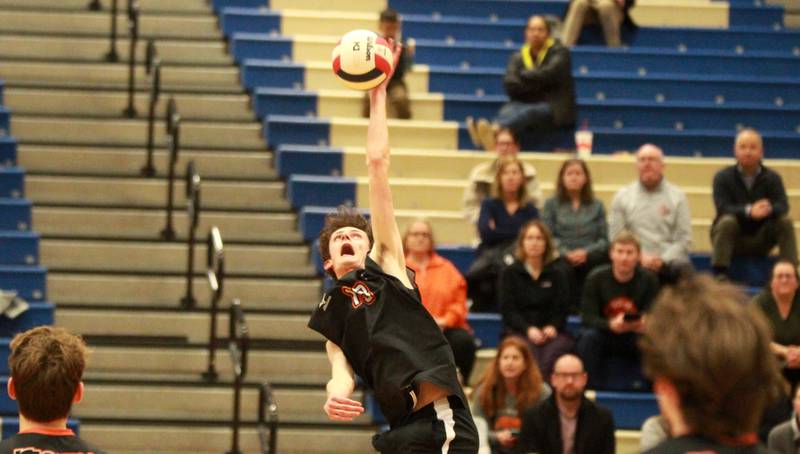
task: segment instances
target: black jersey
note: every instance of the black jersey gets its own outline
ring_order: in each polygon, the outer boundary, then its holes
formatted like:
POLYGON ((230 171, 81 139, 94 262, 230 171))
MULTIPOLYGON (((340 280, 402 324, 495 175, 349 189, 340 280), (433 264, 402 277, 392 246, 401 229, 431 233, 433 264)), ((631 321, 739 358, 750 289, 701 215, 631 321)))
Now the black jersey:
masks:
POLYGON ((458 382, 452 351, 438 326, 423 305, 418 289, 409 289, 397 278, 384 272, 376 262, 367 256, 366 268, 350 272, 337 281, 335 286, 329 290, 311 316, 308 326, 323 335, 341 348, 355 373, 374 391, 381 410, 392 427, 413 409, 413 402, 409 397, 409 391, 416 389, 421 382, 430 382, 465 400, 458 382))
POLYGON ((43 453, 62 454, 105 454, 105 452, 85 442, 78 437, 69 429, 61 430, 41 430, 19 433, 11 437, 0 442, 0 454, 39 454, 43 453))

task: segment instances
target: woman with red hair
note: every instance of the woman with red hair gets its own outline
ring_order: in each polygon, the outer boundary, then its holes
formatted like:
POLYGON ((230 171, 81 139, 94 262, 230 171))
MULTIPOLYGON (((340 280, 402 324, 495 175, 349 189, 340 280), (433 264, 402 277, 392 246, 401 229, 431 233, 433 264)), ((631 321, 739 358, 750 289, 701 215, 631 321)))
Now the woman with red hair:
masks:
MULTIPOLYGON (((521 423, 521 416, 526 409, 549 397, 551 389, 544 381, 526 340, 517 336, 508 336, 499 345, 497 355, 479 383, 474 393, 472 409, 474 418, 484 420, 489 429, 488 440, 493 454, 504 454, 512 452, 517 440, 521 423)), ((483 426, 482 421, 475 425, 483 426)))

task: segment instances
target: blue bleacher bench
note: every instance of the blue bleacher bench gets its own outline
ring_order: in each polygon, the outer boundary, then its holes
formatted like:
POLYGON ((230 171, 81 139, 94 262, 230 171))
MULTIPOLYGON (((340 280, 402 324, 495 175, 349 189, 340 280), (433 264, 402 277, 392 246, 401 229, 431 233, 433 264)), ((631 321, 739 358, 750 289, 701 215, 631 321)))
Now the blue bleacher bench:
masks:
POLYGON ((10 135, 10 119, 11 111, 7 108, 0 104, 0 136, 6 136, 10 135))
POLYGON ((24 312, 13 319, 10 319, 4 315, 0 314, 0 337, 6 337, 10 338, 18 333, 23 332, 35 327, 54 324, 54 315, 55 307, 52 303, 46 302, 29 302, 29 308, 24 312))
POLYGON ((14 137, 6 136, 0 136, 0 166, 7 167, 12 166, 16 164, 17 146, 17 141, 14 137))
POLYGON ((5 198, 20 198, 24 196, 24 177, 25 173, 23 169, 18 167, 0 167, 0 197, 5 198))
POLYGON ((292 175, 287 182, 287 198, 294 208, 298 209, 307 206, 319 206, 336 207, 340 205, 356 205, 356 183, 355 179, 343 177, 309 176, 305 175, 292 175))
POLYGON ((686 28, 662 28, 640 27, 632 37, 631 47, 640 47, 686 49, 694 50, 703 49, 713 49, 745 54, 751 51, 768 51, 793 55, 800 46, 800 33, 793 30, 780 30, 766 29, 762 27, 730 27, 726 29, 686 28))
POLYGON ((39 258, 39 233, 24 231, 0 231, 0 265, 34 265, 38 264, 39 258))
POLYGON ((6 199, 0 198, 0 230, 8 230, 29 231, 31 228, 31 217, 32 205, 31 201, 24 199, 6 199))
POLYGON ((47 269, 39 266, 14 266, 2 265, 0 268, 0 288, 8 291, 12 290, 17 291, 18 295, 30 302, 42 301, 46 301, 46 277, 47 269))
POLYGON ((3 106, 4 104, 5 80, 0 79, 0 106, 3 106))
POLYGON ((596 402, 612 411, 615 427, 621 429, 639 430, 646 419, 654 415, 660 414, 655 394, 647 392, 620 392, 596 391, 595 396, 596 402))
POLYGON ((289 179, 293 174, 339 176, 343 174, 343 149, 321 146, 292 145, 281 145, 275 149, 275 166, 280 176, 289 179))
POLYGON ((561 17, 566 14, 569 0, 474 0, 464 1, 455 0, 436 2, 432 2, 428 0, 389 0, 389 6, 404 15, 414 14, 422 15, 472 17, 489 19, 494 18, 514 18, 527 17, 533 14, 550 15, 561 17))

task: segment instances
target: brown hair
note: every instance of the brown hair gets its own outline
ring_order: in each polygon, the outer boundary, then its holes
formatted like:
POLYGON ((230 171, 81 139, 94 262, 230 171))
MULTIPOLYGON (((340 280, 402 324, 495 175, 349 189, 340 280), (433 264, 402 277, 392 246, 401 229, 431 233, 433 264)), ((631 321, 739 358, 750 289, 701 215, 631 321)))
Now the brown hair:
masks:
POLYGON ((522 354, 526 366, 524 371, 517 379, 517 399, 516 408, 520 418, 526 409, 537 403, 541 395, 543 380, 537 364, 525 340, 518 336, 507 336, 497 348, 497 354, 483 376, 480 382, 481 391, 478 397, 478 402, 485 415, 490 419, 497 416, 497 412, 505 403, 507 392, 505 382, 499 370, 499 362, 503 351, 507 348, 515 348, 522 354))
POLYGON ((732 285, 718 282, 708 275, 687 277, 674 286, 666 288, 657 299, 649 316, 644 335, 640 341, 645 372, 652 379, 664 378, 673 384, 679 395, 681 412, 686 423, 693 432, 717 440, 729 439, 754 431, 758 426, 763 409, 776 399, 785 387, 777 361, 770 348, 771 337, 767 321, 755 305, 747 304, 745 295, 732 285))
POLYGON ((616 244, 633 245, 635 246, 638 252, 641 252, 641 244, 637 237, 634 233, 627 229, 623 229, 613 238, 610 244, 610 248, 613 248, 616 244))
MULTIPOLYGON (((325 218, 324 225, 319 235, 319 250, 321 258, 323 262, 330 259, 330 254, 329 245, 332 234, 339 229, 345 227, 353 227, 364 231, 367 235, 371 247, 374 241, 370 223, 365 217, 354 208, 342 206, 338 206, 336 213, 329 213, 325 218)), ((335 274, 332 269, 327 272, 334 278, 336 278, 335 274)))
POLYGON ((33 421, 43 423, 50 422, 67 417, 70 411, 74 396, 79 387, 88 356, 87 348, 81 337, 72 334, 62 328, 44 326, 31 329, 15 336, 10 345, 11 351, 8 361, 20 414, 33 421))
POLYGON ((545 241, 545 248, 542 259, 542 264, 547 264, 555 259, 555 248, 552 239, 552 235, 548 228, 542 221, 537 219, 538 220, 532 220, 523 225, 518 234, 514 254, 517 259, 524 262, 526 259, 523 243, 529 229, 535 227, 539 229, 545 241))
POLYGON ((582 188, 580 194, 581 203, 586 205, 591 204, 594 200, 594 196, 590 171, 584 160, 576 158, 572 158, 564 161, 559 171, 556 184, 556 193, 559 201, 564 202, 569 202, 570 198, 564 184, 564 175, 567 169, 572 165, 579 165, 586 176, 586 182, 582 188))
POLYGON ((500 198, 502 195, 501 174, 506 167, 512 165, 518 166, 522 176, 520 187, 517 193, 517 196, 520 206, 527 204, 530 200, 530 196, 527 191, 527 181, 523 162, 514 156, 504 156, 499 158, 498 157, 494 181, 492 187, 492 196, 500 198))
POLYGON ((771 283, 774 278, 775 269, 779 265, 789 265, 792 267, 796 281, 800 282, 800 274, 797 267, 794 263, 787 259, 778 259, 774 264, 771 269, 769 274, 769 278, 766 284, 766 287, 769 288, 771 283))
POLYGON ((431 252, 435 251, 435 242, 432 225, 427 219, 423 218, 416 218, 407 224, 404 230, 402 238, 402 242, 404 254, 408 253, 406 244, 407 240, 410 235, 410 230, 413 225, 417 223, 422 223, 426 225, 428 229, 429 233, 429 237, 431 246, 431 252))
POLYGON ((510 136, 512 140, 515 145, 519 145, 519 141, 515 133, 509 128, 500 128, 494 131, 494 138, 497 139, 501 134, 506 133, 510 136))

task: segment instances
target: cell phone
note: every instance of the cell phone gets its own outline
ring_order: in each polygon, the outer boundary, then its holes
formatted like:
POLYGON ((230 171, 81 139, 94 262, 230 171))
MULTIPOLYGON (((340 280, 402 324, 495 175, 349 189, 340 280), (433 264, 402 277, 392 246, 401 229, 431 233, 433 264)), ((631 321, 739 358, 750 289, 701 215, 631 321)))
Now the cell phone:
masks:
POLYGON ((641 313, 625 313, 623 319, 624 321, 629 322, 639 321, 642 317, 641 313))

